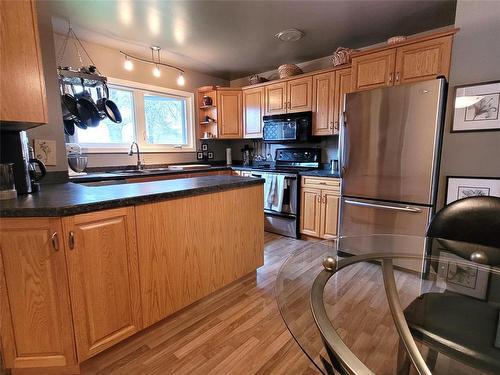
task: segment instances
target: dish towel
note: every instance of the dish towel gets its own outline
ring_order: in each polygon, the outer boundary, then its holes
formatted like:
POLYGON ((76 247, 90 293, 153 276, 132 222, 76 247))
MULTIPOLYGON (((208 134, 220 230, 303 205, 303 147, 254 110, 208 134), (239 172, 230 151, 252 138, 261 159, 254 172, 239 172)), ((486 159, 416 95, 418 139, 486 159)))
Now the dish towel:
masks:
POLYGON ((264 190, 264 209, 271 209, 272 203, 274 198, 275 190, 275 175, 271 174, 264 174, 261 176, 265 179, 264 190))
POLYGON ((271 209, 275 211, 280 212, 282 211, 285 185, 285 176, 283 175, 275 175, 274 178, 274 194, 271 209))

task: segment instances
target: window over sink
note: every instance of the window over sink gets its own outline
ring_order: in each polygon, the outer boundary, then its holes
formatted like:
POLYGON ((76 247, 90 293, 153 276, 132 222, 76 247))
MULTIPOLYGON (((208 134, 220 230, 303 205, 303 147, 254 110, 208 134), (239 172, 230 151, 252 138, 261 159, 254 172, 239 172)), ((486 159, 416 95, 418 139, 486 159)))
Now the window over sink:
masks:
POLYGON ((194 111, 193 107, 194 97, 193 93, 109 78, 108 83, 110 99, 116 103, 122 116, 122 122, 117 124, 107 119, 102 120, 98 126, 94 128, 81 129, 77 128, 74 135, 68 140, 80 144, 85 153, 104 153, 127 152, 131 142, 136 141, 139 145, 142 152, 166 152, 195 151, 195 133, 193 117, 194 111))

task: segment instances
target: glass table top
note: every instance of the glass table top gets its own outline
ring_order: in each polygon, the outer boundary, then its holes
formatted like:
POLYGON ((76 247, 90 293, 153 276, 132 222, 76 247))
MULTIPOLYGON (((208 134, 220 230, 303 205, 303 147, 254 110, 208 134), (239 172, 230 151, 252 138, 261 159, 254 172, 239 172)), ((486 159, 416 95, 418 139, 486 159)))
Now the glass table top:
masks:
POLYGON ((500 249, 427 237, 388 235, 345 237, 330 241, 311 242, 291 254, 279 272, 276 285, 277 301, 283 320, 300 347, 321 372, 328 374, 334 372, 362 374, 368 373, 385 374, 421 373, 428 374, 467 374, 500 373, 500 249))

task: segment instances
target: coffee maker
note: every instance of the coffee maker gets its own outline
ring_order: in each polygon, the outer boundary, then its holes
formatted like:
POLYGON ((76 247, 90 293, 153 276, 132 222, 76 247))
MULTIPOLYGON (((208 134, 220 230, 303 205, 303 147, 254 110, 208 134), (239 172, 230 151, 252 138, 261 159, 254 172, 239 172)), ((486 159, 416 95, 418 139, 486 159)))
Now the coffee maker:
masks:
POLYGON ((25 131, 2 131, 0 135, 0 161, 3 163, 14 163, 13 167, 15 186, 18 194, 27 194, 36 192, 40 189, 39 182, 46 174, 46 169, 44 163, 34 157, 33 148, 29 145, 27 136, 25 131), (37 166, 41 172, 37 172, 37 166))

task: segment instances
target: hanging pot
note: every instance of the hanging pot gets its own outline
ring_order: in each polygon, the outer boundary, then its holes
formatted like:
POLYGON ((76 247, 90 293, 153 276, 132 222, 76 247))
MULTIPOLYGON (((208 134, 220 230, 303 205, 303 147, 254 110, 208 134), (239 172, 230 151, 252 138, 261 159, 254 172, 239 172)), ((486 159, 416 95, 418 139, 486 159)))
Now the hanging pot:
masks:
POLYGON ((97 127, 101 120, 98 109, 96 105, 88 92, 85 91, 83 95, 77 99, 77 105, 79 116, 80 121, 87 127, 97 127))
POLYGON ((69 120, 63 120, 64 124, 64 133, 70 136, 74 135, 75 129, 75 123, 73 119, 69 120))
POLYGON ((106 97, 101 97, 101 90, 99 87, 97 90, 98 97, 97 106, 100 112, 105 114, 110 120, 116 123, 122 123, 122 117, 120 112, 116 104, 112 101, 106 98, 109 97, 107 86, 105 85, 106 97))
POLYGON ((61 107, 64 121, 65 120, 69 120, 79 116, 78 115, 77 101, 74 96, 74 91, 72 85, 71 87, 73 94, 73 95, 70 94, 65 92, 65 87, 64 85, 63 93, 61 96, 61 107))

